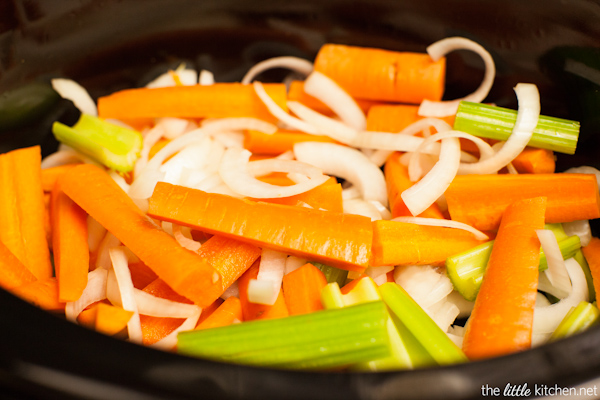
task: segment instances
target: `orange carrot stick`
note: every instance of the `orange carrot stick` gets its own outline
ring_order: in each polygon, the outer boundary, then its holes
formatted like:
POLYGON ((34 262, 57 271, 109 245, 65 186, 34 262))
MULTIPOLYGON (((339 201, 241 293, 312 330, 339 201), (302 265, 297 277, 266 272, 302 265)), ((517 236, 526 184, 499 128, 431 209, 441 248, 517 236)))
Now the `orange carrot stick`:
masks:
POLYGON ((598 186, 594 175, 586 174, 562 174, 534 174, 461 175, 456 177, 447 190, 445 194, 450 215, 453 220, 463 222, 481 230, 496 230, 500 223, 501 215, 508 205, 520 199, 538 197, 547 197, 546 218, 546 223, 559 223, 580 220, 600 218, 600 197, 598 191, 598 186))
POLYGON ((39 146, 35 146, 16 150, 0 155, 0 227, 0 239, 13 254, 39 279, 46 279, 53 275, 46 230, 45 223, 47 217, 41 180, 41 150, 39 146))
POLYGON ((65 165, 43 169, 41 171, 41 177, 42 187, 45 192, 51 192, 55 184, 59 177, 71 168, 79 164, 69 164, 65 165))
POLYGON ((553 150, 527 147, 512 161, 512 163, 516 170, 521 173, 544 174, 550 174, 555 172, 555 158, 553 150))
MULTIPOLYGON (((415 184, 409 179, 408 168, 400 162, 401 153, 395 151, 388 159, 384 167, 384 172, 388 194, 388 198, 392 217, 405 216, 413 216, 406 206, 401 196, 401 193, 415 184)), ((434 203, 418 216, 420 217, 433 218, 444 218, 444 217, 438 205, 434 203)))
POLYGON ((134 313, 131 311, 124 310, 123 308, 111 305, 104 302, 99 302, 92 305, 87 309, 80 313, 77 319, 79 324, 86 327, 110 336, 114 335, 120 332, 126 327, 128 322, 134 313))
POLYGON ((343 212, 342 188, 335 178, 331 177, 321 185, 306 192, 296 195, 282 198, 262 199, 256 199, 254 200, 286 205, 293 205, 306 204, 316 209, 320 209, 337 212, 343 212))
POLYGON ((55 277, 51 277, 43 280, 37 280, 12 289, 11 292, 24 300, 38 307, 49 311, 60 312, 64 312, 65 308, 65 303, 58 300, 58 283, 55 277))
POLYGON ((232 296, 227 298, 218 308, 203 321, 196 326, 196 329, 205 329, 231 325, 236 321, 242 321, 242 309, 240 299, 234 296, 232 296))
MULTIPOLYGON (((212 85, 181 86, 158 88, 144 88, 123 90, 98 99, 98 110, 100 118, 150 118, 165 117, 198 118, 249 117, 257 118, 272 122, 277 121, 256 94, 253 86, 236 83, 219 83, 212 85)), ((285 110, 287 110, 285 84, 264 84, 264 88, 272 99, 285 110)))
POLYGON ((289 316, 289 312, 286 305, 282 290, 280 289, 278 297, 273 305, 256 304, 249 301, 248 296, 248 288, 250 280, 257 278, 259 269, 259 261, 257 261, 242 275, 238 281, 239 297, 242 310, 243 320, 247 321, 259 319, 267 319, 280 318, 289 316))
POLYGON ((371 265, 375 266, 396 265, 424 265, 428 264, 435 265, 443 265, 448 257, 476 246, 482 243, 471 233, 461 229, 433 226, 428 226, 392 221, 379 220, 373 222, 373 241, 371 265))
POLYGON ((216 309, 225 301, 221 298, 215 300, 212 304, 207 307, 203 308, 200 316, 196 325, 197 328, 199 324, 200 324, 216 311, 216 309))
POLYGON ((320 295, 322 290, 327 284, 327 280, 323 272, 310 263, 308 263, 303 266, 285 275, 282 282, 283 292, 286 304, 290 315, 296 315, 309 313, 323 309, 320 295))
POLYGON ((0 242, 0 287, 9 290, 35 281, 36 279, 34 275, 18 260, 2 242, 0 242))
POLYGON ((134 262, 129 262, 129 267, 131 275, 132 281, 134 287, 141 290, 152 282, 156 280, 158 277, 154 271, 153 271, 145 264, 140 260, 134 262))
POLYGON ((272 134, 267 134, 259 131, 249 130, 245 134, 244 147, 253 153, 259 154, 278 155, 292 150, 295 143, 310 141, 337 143, 336 141, 327 136, 317 135, 312 135, 300 132, 282 130, 272 134))
MULTIPOLYGON (((389 132, 400 132, 412 123, 424 118, 418 114, 419 106, 415 105, 405 104, 387 105, 375 105, 370 108, 367 117, 367 130, 389 132)), ((455 115, 441 118, 452 126, 454 123, 455 115)))
POLYGON ((161 229, 135 205, 127 195, 110 177, 104 170, 92 165, 84 164, 70 170, 60 178, 61 189, 91 216, 113 234, 163 280, 177 292, 191 300, 201 307, 208 306, 222 294, 221 275, 202 257, 184 248, 172 237, 161 229))
POLYGON ((381 100, 413 104, 420 104, 423 99, 438 101, 442 98, 445 81, 445 57, 435 62, 425 53, 398 52, 379 49, 332 44, 326 44, 319 50, 314 65, 314 69, 326 75, 335 81, 351 95, 359 99, 381 100))
POLYGON ((56 182, 52 195, 51 219, 52 223, 52 242, 55 270, 59 288, 59 300, 65 302, 76 301, 81 296, 88 282, 89 261, 89 252, 87 226, 87 213, 76 204, 61 190, 59 182, 56 182))
POLYGON ((347 269, 362 271, 367 267, 370 255, 372 231, 370 219, 362 216, 291 206, 250 201, 159 182, 149 202, 149 215, 160 220, 173 222, 211 233, 232 237, 261 247, 265 247, 347 269))
POLYGON ((544 197, 520 200, 506 207, 478 296, 468 324, 463 343, 463 350, 470 359, 479 359, 508 354, 530 348, 533 325, 533 315, 537 290, 540 244, 536 233, 536 229, 543 229, 546 201, 544 197))
POLYGON ((600 296, 600 238, 592 237, 590 242, 587 246, 581 247, 586 260, 588 262, 596 295, 596 297, 600 296))

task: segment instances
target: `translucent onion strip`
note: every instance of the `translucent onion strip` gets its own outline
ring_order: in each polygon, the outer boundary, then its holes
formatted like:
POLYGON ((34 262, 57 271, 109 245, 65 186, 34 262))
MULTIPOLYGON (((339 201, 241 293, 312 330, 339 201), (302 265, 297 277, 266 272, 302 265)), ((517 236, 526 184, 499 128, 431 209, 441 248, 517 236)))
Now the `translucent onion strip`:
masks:
POLYGON ((360 199, 351 199, 343 201, 343 212, 347 214, 351 214, 360 215, 370 218, 372 221, 381 220, 382 216, 377 207, 373 203, 360 199))
POLYGON ((467 231, 471 233, 479 240, 488 240, 490 236, 466 224, 457 221, 442 219, 417 217, 403 216, 401 217, 397 217, 392 219, 392 221, 422 225, 431 226, 436 226, 460 229, 467 231))
POLYGON ((470 50, 480 55, 484 62, 485 66, 485 71, 483 80, 478 88, 472 93, 460 99, 436 102, 428 100, 424 100, 419 107, 418 114, 422 116, 433 117, 442 117, 456 114, 460 101, 481 102, 486 98, 493 84, 496 72, 495 63, 490 53, 481 45, 469 39, 457 37, 443 39, 428 46, 427 52, 434 61, 437 61, 449 53, 456 50, 470 50))
POLYGON ((51 84, 53 88, 60 96, 73 102, 74 104, 82 113, 94 116, 98 115, 96 104, 89 94, 86 89, 76 82, 72 80, 59 78, 60 79, 52 79, 51 84))
POLYGON ((310 178, 318 178, 323 174, 320 169, 312 165, 294 160, 288 160, 271 158, 269 159, 251 161, 247 164, 248 172, 254 176, 260 176, 267 175, 274 172, 278 172, 300 174, 310 178))
POLYGON ((157 349, 166 350, 172 350, 177 344, 177 336, 179 332, 188 331, 194 329, 199 319, 202 310, 198 307, 197 311, 192 315, 185 320, 180 326, 163 338, 149 346, 157 349))
POLYGON ((580 238, 581 246, 583 247, 587 246, 590 242, 592 238, 592 233, 590 224, 588 220, 579 220, 577 221, 568 222, 562 224, 566 234, 569 236, 576 235, 580 238))
POLYGON ((268 249, 262 249, 258 274, 256 279, 250 280, 248 288, 248 298, 250 302, 258 304, 273 305, 277 299, 282 284, 282 280, 285 272, 287 257, 284 253, 268 249))
POLYGON ((329 178, 325 175, 316 176, 291 186, 279 186, 266 183, 258 180, 249 173, 247 165, 251 154, 247 149, 231 148, 225 152, 219 167, 219 174, 222 179, 229 188, 240 195, 255 198, 276 198, 287 197, 305 192, 322 184, 329 178))
POLYGON ((128 265, 128 259, 123 247, 117 247, 109 250, 110 257, 113 265, 113 269, 117 282, 121 300, 122 308, 128 311, 135 313, 127 323, 127 328, 129 336, 129 340, 135 343, 142 343, 142 335, 141 324, 137 305, 134 294, 134 287, 132 281, 131 274, 128 265))
POLYGON ((105 299, 107 291, 107 270, 100 268, 98 268, 88 273, 88 281, 86 287, 78 300, 74 302, 67 302, 65 306, 65 314, 68 321, 76 322, 78 316, 85 308, 94 303, 105 299))
POLYGON ((331 143, 317 142, 304 142, 294 144, 294 153, 297 160, 313 165, 319 168, 326 174, 336 176, 345 179, 358 188, 364 200, 375 200, 386 206, 388 205, 387 190, 385 179, 382 171, 374 164, 360 151, 346 146, 331 143))
POLYGON ((312 126, 316 128, 316 133, 331 137, 331 138, 345 144, 352 144, 358 134, 357 130, 341 122, 326 116, 296 101, 287 101, 288 108, 302 120, 312 126))
POLYGON ((547 229, 535 230, 540 241, 543 251, 546 256, 548 268, 544 271, 551 284, 558 289, 566 293, 570 293, 572 289, 570 278, 566 269, 565 262, 561 253, 556 237, 552 231, 547 229))
POLYGON ((499 151, 493 156, 477 162, 468 164, 462 163, 459 169, 459 174, 488 174, 495 173, 514 160, 523 150, 529 142, 533 134, 534 129, 537 125, 540 113, 540 104, 539 93, 536 86, 532 84, 522 83, 518 83, 514 89, 516 93, 518 101, 518 109, 517 118, 512 133, 499 151))
POLYGON ((289 69, 302 75, 307 76, 313 71, 313 63, 307 60, 298 57, 288 56, 281 56, 268 59, 255 64, 252 68, 250 68, 241 81, 242 84, 248 84, 252 82, 257 75, 267 70, 277 68, 282 68, 289 69))
POLYGON ((134 288, 133 292, 135 301, 136 302, 139 314, 156 317, 183 318, 187 318, 196 314, 200 309, 197 305, 177 302, 154 296, 141 290, 134 288))
POLYGON ((326 105, 347 125, 359 131, 366 130, 366 118, 362 110, 351 96, 334 81, 330 78, 318 71, 313 71, 307 78, 304 83, 304 92, 318 99, 326 105))

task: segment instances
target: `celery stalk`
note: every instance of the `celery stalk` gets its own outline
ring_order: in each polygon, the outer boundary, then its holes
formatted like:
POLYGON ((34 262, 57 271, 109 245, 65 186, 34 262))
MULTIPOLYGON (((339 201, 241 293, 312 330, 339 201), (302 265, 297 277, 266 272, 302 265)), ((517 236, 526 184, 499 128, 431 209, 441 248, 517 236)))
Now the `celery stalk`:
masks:
MULTIPOLYGON (((501 140, 507 140, 511 133, 516 121, 518 111, 479 103, 461 101, 455 118, 454 129, 472 134, 479 137, 501 140)), ((538 122, 528 146, 547 149, 568 154, 574 154, 577 144, 580 126, 580 122, 545 116, 540 116, 538 122)))
POLYGON ((580 248, 574 255, 575 260, 579 263, 586 277, 589 295, 589 301, 592 302, 596 301, 597 295, 596 297, 596 292, 594 287, 593 280, 591 273, 590 268, 580 248))
POLYGON ((142 137, 139 132, 120 126, 83 113, 78 121, 72 128, 59 122, 55 122, 52 127, 53 133, 57 140, 75 149, 112 169, 122 172, 128 172, 132 170, 142 148, 142 137))
POLYGON ((273 366, 285 368, 304 368, 319 369, 344 367, 351 364, 385 357, 391 354, 386 324, 388 311, 382 301, 373 301, 357 305, 276 319, 251 321, 212 329, 181 332, 178 336, 178 353, 226 362, 233 362, 259 366, 273 366))
POLYGON ((388 282, 381 285, 379 288, 380 293, 384 301, 391 311, 404 325, 413 335, 436 362, 441 365, 448 365, 467 361, 467 358, 462 351, 439 327, 415 301, 406 292, 403 288, 392 282, 388 282))
POLYGON ((583 331, 596 324, 600 321, 600 311, 597 307, 590 303, 583 301, 576 306, 572 308, 567 314, 550 337, 551 341, 567 337, 583 331))
POLYGON ((328 283, 337 282, 339 286, 343 286, 347 280, 348 271, 344 270, 324 264, 316 262, 312 262, 313 265, 322 271, 325 276, 328 283))

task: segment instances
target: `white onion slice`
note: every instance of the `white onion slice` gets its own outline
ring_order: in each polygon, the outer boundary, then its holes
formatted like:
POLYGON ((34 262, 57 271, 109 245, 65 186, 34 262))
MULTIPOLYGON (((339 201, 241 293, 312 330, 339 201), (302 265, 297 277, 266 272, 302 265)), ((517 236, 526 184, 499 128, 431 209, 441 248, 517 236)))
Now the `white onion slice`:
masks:
POLYGON ((149 154, 153 146, 164 136, 165 132, 164 128, 161 126, 156 126, 151 129, 145 132, 143 138, 143 144, 141 152, 140 150, 140 155, 134 166, 134 177, 137 178, 144 169, 149 159, 149 154))
POLYGON ((429 265, 418 266, 412 265, 407 266, 399 266, 394 269, 394 279, 396 283, 404 288, 408 293, 422 308, 426 309, 446 299, 449 294, 453 291, 453 286, 449 278, 445 275, 437 272, 435 268, 429 265))
POLYGON ((460 313, 460 311, 457 305, 451 302, 446 300, 439 303, 436 307, 427 309, 426 311, 442 331, 446 332, 454 322, 460 313))
POLYGON ((112 262, 110 258, 109 251, 111 248, 119 246, 121 243, 119 239, 110 232, 107 231, 106 234, 100 243, 98 247, 98 252, 95 267, 110 270, 112 267, 112 262))
POLYGON ((434 61, 437 61, 449 53, 456 50, 470 50, 480 55, 484 62, 485 66, 485 71, 483 80, 478 88, 472 93, 460 99, 448 101, 438 101, 423 100, 417 113, 422 116, 437 117, 442 117, 456 114, 460 101, 481 102, 486 98, 492 86, 496 72, 495 63, 490 53, 481 45, 471 40, 459 37, 446 38, 434 43, 427 47, 427 52, 434 61))
POLYGON ((460 293, 454 290, 447 296, 447 301, 451 302, 457 306, 459 310, 459 314, 456 318, 468 318, 470 315, 474 307, 474 301, 469 301, 464 298, 460 293))
POLYGON ((327 76, 318 71, 313 71, 307 78, 304 83, 304 92, 316 98, 326 105, 347 125, 359 131, 366 130, 366 118, 362 110, 351 96, 341 87, 337 83, 327 76))
POLYGON ((287 197, 308 191, 324 183, 330 177, 323 175, 310 177, 311 179, 289 186, 279 186, 266 183, 258 180, 249 173, 247 165, 251 154, 247 149, 231 148, 224 153, 219 169, 219 175, 230 189, 241 195, 256 198, 276 198, 287 197))
POLYGON ((155 127, 161 126, 164 130, 164 136, 168 139, 174 139, 180 136, 190 129, 187 129, 191 126, 195 128, 194 124, 187 119, 171 117, 164 117, 160 118, 157 118, 155 127))
POLYGON ((295 160, 288 160, 272 158, 254 161, 250 161, 247 165, 248 173, 254 176, 262 176, 267 175, 273 172, 278 172, 298 174, 310 178, 317 178, 324 174, 319 168, 309 164, 295 160))
POLYGON ((420 214, 433 204, 446 190, 456 175, 460 164, 460 144, 458 138, 446 138, 442 140, 439 160, 431 170, 418 182, 403 192, 402 191, 401 197, 410 212, 415 216, 420 214))
POLYGON ((365 275, 371 277, 375 283, 379 286, 387 282, 387 273, 395 269, 393 266, 381 266, 377 267, 369 266, 364 272, 365 275))
POLYGON ((573 257, 564 261, 572 283, 572 290, 569 296, 550 306, 536 307, 534 311, 533 328, 533 334, 552 333, 557 327, 571 308, 576 306, 582 301, 588 301, 589 295, 587 283, 585 276, 581 267, 573 257))
POLYGON ((185 227, 174 223, 173 228, 173 236, 181 246, 193 252, 198 252, 201 246, 201 243, 194 240, 191 235, 189 227, 185 227))
POLYGON ((177 328, 166 336, 160 340, 149 346, 151 347, 163 350, 170 350, 174 348, 177 344, 177 336, 179 332, 188 331, 194 329, 199 319, 202 310, 198 307, 197 311, 193 315, 189 317, 177 328))
POLYGON ((180 64, 174 71, 172 70, 166 72, 160 75, 152 81, 145 86, 148 88, 152 88, 167 87, 176 86, 177 84, 172 74, 176 74, 180 82, 185 86, 189 86, 194 85, 198 83, 198 73, 195 71, 197 70, 185 68, 185 64, 180 64))
POLYGON ((260 82, 254 82, 253 86, 256 93, 272 115, 279 120, 290 127, 294 128, 305 133, 312 134, 317 134, 318 132, 316 128, 310 124, 289 114, 273 101, 271 97, 269 96, 260 82))
POLYGON ((77 151, 67 146, 61 146, 62 149, 56 152, 45 157, 41 164, 41 168, 44 169, 69 164, 81 163, 92 164, 97 166, 102 167, 101 164, 77 151))
POLYGON ((204 69, 200 71, 198 79, 198 83, 201 85, 213 85, 215 82, 214 74, 211 72, 207 70, 204 69))
POLYGON ((581 246, 583 247, 588 246, 592 238, 592 233, 590 224, 588 220, 579 220, 570 222, 562 223, 565 233, 569 236, 577 235, 580 239, 581 246))
POLYGON ((277 68, 286 68, 305 76, 309 75, 313 70, 313 63, 307 60, 298 57, 288 56, 281 56, 268 59, 255 64, 244 76, 241 81, 242 84, 248 84, 252 82, 257 75, 267 70, 277 68))
POLYGON ((394 151, 386 150, 372 150, 370 154, 367 154, 367 156, 373 163, 379 167, 382 167, 387 161, 389 157, 393 152, 394 151))
POLYGON ((540 112, 540 104, 539 93, 536 86, 532 84, 522 83, 518 83, 514 89, 516 93, 518 101, 518 109, 517 118, 512 133, 499 151, 493 156, 475 163, 468 164, 462 163, 459 169, 459 174, 488 174, 495 173, 515 159, 520 154, 530 141, 539 118, 540 112))
POLYGON ((547 260, 548 267, 544 272, 551 284, 558 289, 566 293, 571 293, 572 287, 568 273, 565 266, 565 262, 561 253, 556 237, 552 231, 547 229, 538 229, 536 232, 547 260))
POLYGON ((390 210, 388 208, 378 201, 372 200, 367 201, 374 206, 379 212, 381 216, 382 219, 387 220, 391 219, 392 217, 390 210))
POLYGON ((135 302, 136 302, 139 314, 156 317, 183 318, 187 318, 192 316, 201 309, 197 305, 177 302, 154 296, 142 290, 136 289, 134 287, 133 291, 135 302))
POLYGON ((65 306, 65 314, 68 321, 75 322, 78 316, 85 308, 94 303, 105 299, 107 290, 107 269, 98 268, 88 273, 88 280, 86 286, 79 299, 73 302, 67 302, 65 306))
POLYGON ((371 221, 381 220, 382 216, 378 209, 375 205, 370 202, 366 201, 362 199, 350 199, 343 201, 343 212, 347 214, 361 215, 371 219, 371 221))
POLYGON ((467 231, 473 234, 477 240, 488 240, 490 236, 474 228, 467 224, 456 221, 443 219, 432 218, 414 217, 406 216, 402 216, 391 219, 391 221, 395 221, 399 222, 417 224, 419 225, 436 226, 460 229, 467 231))
POLYGON ((287 255, 278 251, 267 249, 263 249, 261 255, 260 264, 257 278, 250 280, 248 288, 248 298, 251 303, 270 305, 274 304, 279 294, 285 270, 287 255))
POLYGON ((288 256, 288 257, 285 262, 285 274, 292 272, 306 264, 308 260, 294 256, 288 256))
POLYGON ((92 217, 88 215, 87 220, 88 243, 88 247, 90 252, 95 252, 99 247, 106 234, 107 230, 98 222, 92 217))
POLYGON ((288 101, 287 104, 289 109, 303 121, 316 129, 315 133, 331 137, 331 138, 345 144, 352 144, 358 134, 357 130, 341 122, 326 116, 296 101, 288 101))
POLYGON ((57 79, 52 79, 51 84, 53 88, 60 96, 73 102, 74 104, 82 113, 94 116, 98 115, 96 104, 89 94, 86 89, 82 87, 79 83, 69 79, 63 79, 59 78, 57 79))
POLYGON ((245 136, 246 135, 242 132, 222 131, 224 132, 219 132, 212 135, 216 140, 218 142, 223 145, 224 148, 235 147, 244 147, 245 136))
POLYGON ((142 343, 142 335, 141 324, 139 316, 138 308, 134 294, 134 288, 128 264, 127 254, 122 247, 110 248, 109 252, 112 263, 113 269, 115 275, 119 290, 122 308, 126 310, 135 313, 128 322, 127 325, 129 340, 135 343, 142 343))
POLYGON ((313 165, 321 169, 325 174, 339 177, 348 181, 359 189, 363 199, 368 200, 375 200, 386 206, 388 205, 387 190, 385 179, 382 171, 374 164, 360 151, 346 146, 331 143, 317 142, 303 142, 294 144, 294 153, 297 160, 313 165))

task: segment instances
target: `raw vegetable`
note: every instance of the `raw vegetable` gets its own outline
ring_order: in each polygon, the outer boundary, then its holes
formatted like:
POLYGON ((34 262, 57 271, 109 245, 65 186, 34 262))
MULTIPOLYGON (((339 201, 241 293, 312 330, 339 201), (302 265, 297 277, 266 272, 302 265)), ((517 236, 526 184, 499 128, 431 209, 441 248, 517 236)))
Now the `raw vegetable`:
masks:
POLYGON ((258 131, 250 130, 245 133, 244 147, 253 153, 257 154, 278 155, 292 150, 295 143, 306 141, 336 142, 328 136, 314 135, 310 135, 302 132, 280 130, 273 134, 268 134, 258 131))
POLYGON ((600 238, 592 238, 589 244, 581 249, 582 251, 590 271, 596 295, 600 294, 600 238))
MULTIPOLYGON (((196 329, 207 329, 230 325, 237 322, 241 322, 243 318, 242 313, 242 309, 240 299, 234 296, 230 296, 221 304, 205 319, 197 325, 196 329)), ((204 309, 203 313, 207 311, 204 309)))
POLYGON ((328 284, 325 275, 318 268, 308 262, 307 264, 287 274, 283 277, 282 288, 286 305, 290 315, 298 315, 317 311, 322 309, 321 298, 321 290, 328 284))
POLYGON ((8 290, 36 281, 36 277, 30 272, 20 260, 16 258, 14 254, 0 241, 0 287, 8 290))
POLYGON ((588 302, 583 301, 576 306, 572 308, 559 325, 549 339, 552 341, 562 338, 567 337, 586 330, 592 326, 597 325, 600 320, 600 310, 595 305, 588 302))

